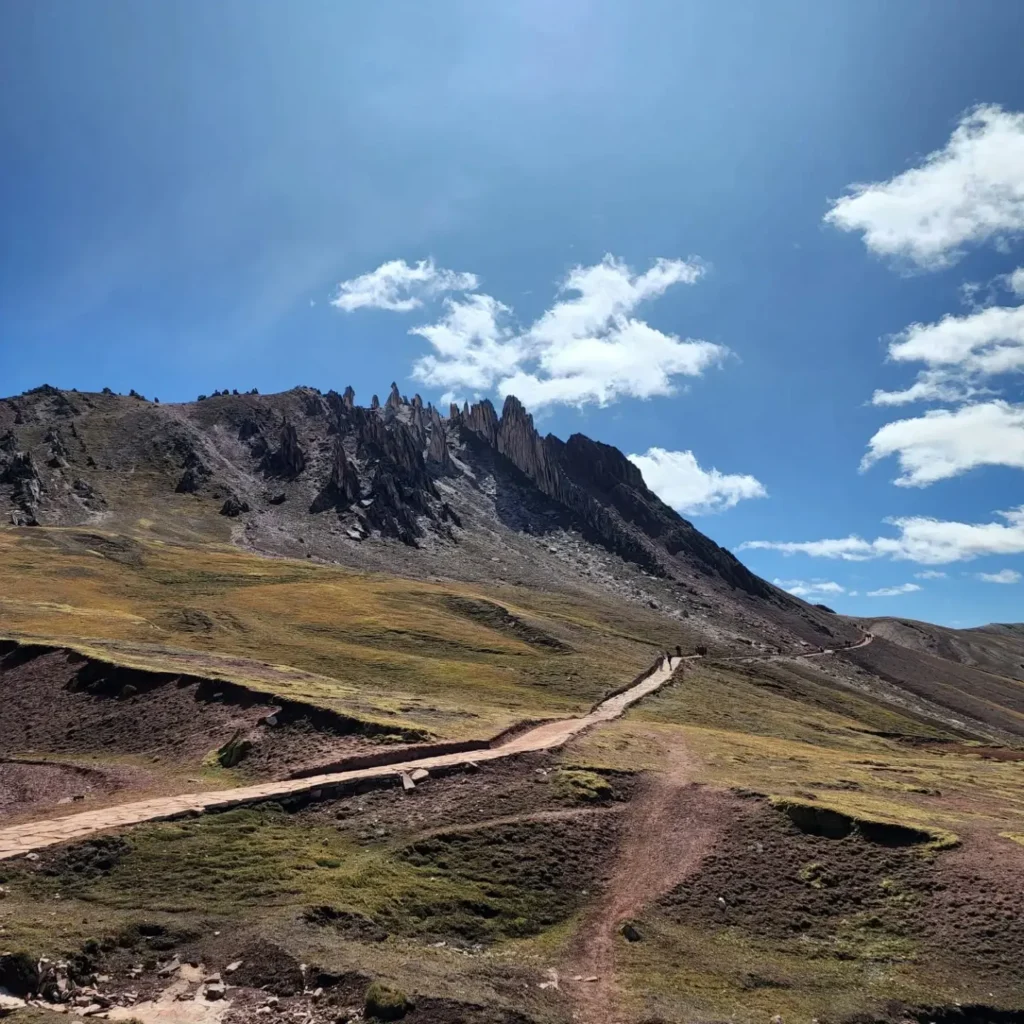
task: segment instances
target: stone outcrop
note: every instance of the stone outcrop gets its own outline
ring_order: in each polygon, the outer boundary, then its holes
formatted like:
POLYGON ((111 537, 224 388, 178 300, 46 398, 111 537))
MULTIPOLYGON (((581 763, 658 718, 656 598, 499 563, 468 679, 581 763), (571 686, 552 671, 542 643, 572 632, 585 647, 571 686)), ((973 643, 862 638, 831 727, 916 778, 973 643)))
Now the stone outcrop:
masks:
POLYGON ((644 484, 640 471, 617 449, 574 433, 566 443, 550 434, 541 439, 530 417, 516 397, 507 397, 500 419, 487 399, 461 411, 458 418, 459 426, 499 452, 542 492, 571 511, 589 537, 624 558, 657 575, 666 575, 672 559, 682 554, 695 563, 700 571, 721 576, 726 582, 753 595, 775 599, 775 591, 751 573, 733 555, 710 540, 654 495, 644 484))
POLYGON ((189 450, 186 456, 184 464, 184 471, 178 481, 175 489, 177 493, 197 493, 211 477, 212 472, 195 450, 189 450))
POLYGON ((464 406, 460 419, 462 424, 467 428, 484 439, 490 447, 496 448, 499 424, 497 413, 488 398, 484 400, 471 406, 464 406))
POLYGON ((68 451, 59 429, 51 428, 45 436, 45 440, 49 447, 49 457, 46 464, 51 468, 58 469, 66 468, 68 464, 68 451))
POLYGON ((443 420, 435 407, 431 406, 429 410, 429 438, 426 450, 426 461, 439 472, 443 474, 454 472, 455 467, 448 448, 447 439, 447 433, 443 420))
POLYGON ((311 513, 319 513, 331 508, 342 510, 349 508, 360 496, 360 480, 355 466, 350 463, 346 455, 342 439, 338 437, 335 443, 330 476, 310 507, 311 513))
POLYGON ((277 449, 264 455, 262 468, 268 475, 291 479, 297 477, 305 468, 307 461, 305 453, 299 444, 297 432, 293 424, 286 420, 282 425, 277 449))
POLYGON ((0 443, 0 483, 11 486, 11 499, 16 508, 11 520, 17 525, 36 525, 38 521, 36 517, 43 491, 42 481, 31 453, 23 451, 13 450, 13 435, 9 434, 0 443))
POLYGON ((401 409, 404 403, 395 382, 392 382, 390 392, 384 407, 386 413, 395 414, 401 409))
POLYGON ((250 511, 250 506, 248 502, 234 495, 230 495, 224 502, 220 510, 221 515, 231 518, 235 518, 250 511))

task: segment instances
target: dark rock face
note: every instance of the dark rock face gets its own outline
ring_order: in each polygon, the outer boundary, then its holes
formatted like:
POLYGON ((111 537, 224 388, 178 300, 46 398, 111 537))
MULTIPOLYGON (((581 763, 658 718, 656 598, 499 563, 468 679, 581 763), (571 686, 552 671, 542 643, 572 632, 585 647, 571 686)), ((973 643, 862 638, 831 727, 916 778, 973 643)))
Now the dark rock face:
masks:
POLYGON ((460 418, 465 427, 471 430, 485 440, 490 447, 497 448, 498 428, 499 427, 497 413, 489 400, 485 399, 471 407, 464 407, 460 418))
POLYGON ((430 499, 438 499, 437 490, 412 430, 400 421, 393 419, 389 425, 372 410, 356 409, 355 429, 359 454, 365 472, 369 479, 369 503, 365 513, 368 523, 383 533, 413 544, 421 532, 417 517, 437 518, 430 499))
POLYGON ((235 518, 250 511, 250 506, 247 502, 233 495, 226 499, 220 510, 220 514, 231 518, 235 518))
POLYGON ((46 433, 45 440, 49 446, 49 458, 46 463, 50 468, 59 469, 67 467, 68 451, 58 428, 53 428, 46 433))
POLYGON ((335 442, 331 473, 326 483, 310 507, 311 513, 319 513, 331 508, 342 510, 348 508, 358 499, 360 492, 360 481, 355 467, 349 463, 340 437, 335 442))
POLYGON ((11 518, 14 525, 38 525, 36 516, 43 494, 43 483, 31 453, 17 450, 14 435, 8 432, 0 442, 0 483, 12 486, 11 499, 16 508, 11 518))
POLYGON ((460 413, 461 426, 498 451, 545 494, 570 509, 592 539, 656 575, 666 575, 669 559, 685 553, 703 573, 719 575, 732 586, 763 598, 776 600, 775 590, 747 570, 736 558, 705 536, 661 501, 645 486, 640 471, 617 449, 575 433, 566 443, 552 435, 542 438, 537 434, 531 417, 515 397, 507 397, 500 420, 487 399, 460 413))
POLYGON ((443 420, 435 408, 431 406, 429 412, 429 438, 426 451, 426 459, 428 464, 442 474, 452 473, 456 470, 447 445, 447 433, 443 420))
POLYGON ((278 448, 264 457, 263 468, 268 475, 291 479, 298 476, 304 469, 307 461, 306 456, 299 444, 296 429, 292 423, 285 421, 281 428, 278 448))
POLYGON ((175 489, 177 493, 197 493, 211 477, 212 473, 195 450, 189 450, 185 458, 184 471, 177 484, 175 489))

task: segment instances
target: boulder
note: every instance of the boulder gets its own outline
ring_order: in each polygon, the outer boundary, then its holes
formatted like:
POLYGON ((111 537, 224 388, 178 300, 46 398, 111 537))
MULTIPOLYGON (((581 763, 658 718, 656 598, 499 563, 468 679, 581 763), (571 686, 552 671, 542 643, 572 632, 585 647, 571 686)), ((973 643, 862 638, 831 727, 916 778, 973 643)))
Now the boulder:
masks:
POLYGON ((250 506, 247 502, 233 495, 226 499, 220 510, 220 514, 228 517, 235 518, 242 514, 250 511, 250 506))

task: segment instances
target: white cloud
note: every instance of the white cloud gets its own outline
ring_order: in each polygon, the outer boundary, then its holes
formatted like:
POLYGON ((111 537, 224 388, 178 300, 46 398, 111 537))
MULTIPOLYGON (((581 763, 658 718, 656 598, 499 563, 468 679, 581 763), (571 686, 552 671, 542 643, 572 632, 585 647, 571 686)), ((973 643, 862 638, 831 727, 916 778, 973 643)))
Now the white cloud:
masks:
POLYGON ((977 573, 976 578, 984 582, 998 584, 1014 584, 1019 583, 1022 577, 1020 572, 1010 569, 1004 569, 994 573, 977 573))
POLYGON ((922 589, 918 584, 910 583, 905 583, 900 585, 881 588, 873 591, 866 592, 866 596, 871 597, 885 597, 896 596, 916 592, 922 589))
POLYGON ((412 375, 427 384, 482 392, 493 389, 503 396, 514 394, 532 408, 553 404, 606 404, 622 397, 646 398, 673 394, 679 377, 696 377, 728 355, 727 348, 707 341, 680 337, 657 329, 634 315, 641 303, 662 296, 671 286, 696 283, 706 270, 699 260, 657 259, 649 270, 639 274, 609 254, 597 265, 574 267, 560 286, 558 300, 525 331, 515 327, 512 310, 491 296, 475 292, 476 276, 438 269, 428 260, 411 267, 400 260, 385 264, 372 273, 342 284, 332 304, 346 311, 366 306, 404 312, 421 306, 423 298, 450 290, 474 293, 447 299, 441 319, 410 331, 426 339, 434 349, 415 363, 412 375))
POLYGON ((958 375, 945 370, 919 372, 916 382, 908 388, 901 391, 890 391, 876 390, 872 396, 872 404, 879 406, 896 406, 919 402, 937 402, 952 403, 963 402, 978 396, 992 394, 988 389, 978 388, 958 379, 958 375))
POLYGON ((679 512, 693 514, 717 512, 734 507, 741 500, 768 496, 764 486, 752 475, 724 474, 716 469, 704 470, 698 463, 692 451, 669 451, 653 446, 643 455, 633 454, 628 457, 640 470, 648 487, 679 512))
POLYGON ((1024 469, 1024 405, 1013 405, 1000 399, 987 402, 964 406, 956 410, 930 410, 920 417, 895 421, 882 427, 869 441, 869 449, 861 463, 862 471, 892 454, 897 456, 902 474, 894 481, 899 486, 926 486, 937 481, 954 477, 980 466, 995 465, 1024 469))
POLYGON ((980 382, 1005 374, 1024 372, 1024 305, 1015 307, 993 306, 978 309, 967 316, 948 315, 938 322, 930 324, 915 323, 893 338, 889 346, 889 357, 896 362, 920 362, 927 365, 913 386, 902 392, 874 392, 873 403, 877 405, 896 405, 918 400, 959 401, 981 393, 980 382))
POLYGON ((410 265, 404 260, 395 260, 384 263, 375 270, 339 284, 337 294, 331 301, 332 305, 346 312, 362 308, 373 308, 401 312, 407 312, 422 306, 424 298, 433 297, 447 292, 472 291, 479 287, 476 274, 457 272, 437 267, 432 258, 410 265))
POLYGON ((988 555, 1011 555, 1024 553, 1024 504, 1014 509, 997 513, 1004 521, 976 524, 939 520, 922 516, 894 518, 887 521, 899 531, 898 537, 880 537, 871 541, 855 536, 806 542, 749 541, 740 545, 740 550, 775 550, 787 555, 802 553, 810 556, 853 561, 863 561, 881 558, 910 561, 928 565, 946 564, 988 555))
POLYGON ((929 154, 916 166, 886 181, 852 185, 847 195, 836 201, 824 219, 843 231, 861 231, 866 246, 877 255, 904 258, 923 268, 939 268, 958 260, 966 244, 1002 239, 1024 231, 1024 114, 1004 110, 997 105, 978 106, 965 115, 943 148, 929 154))
POLYGON ((1007 287, 1016 295, 1024 296, 1024 267, 1020 267, 1009 274, 1006 279, 1007 287))
POLYGON ((846 593, 845 588, 836 582, 823 580, 783 580, 777 578, 773 580, 774 585, 783 589, 797 597, 809 597, 831 595, 841 595, 846 593))
POLYGON ((705 272, 700 261, 658 259, 650 270, 637 275, 624 263, 609 255, 595 266, 573 268, 559 289, 563 296, 523 334, 524 358, 516 372, 498 380, 497 389, 502 396, 514 394, 532 408, 556 403, 578 405, 593 403, 603 405, 622 397, 650 398, 674 393, 674 376, 696 376, 728 355, 724 347, 699 339, 683 339, 660 331, 632 315, 642 302, 659 297, 676 284, 694 284, 705 272))
POLYGON ((930 570, 914 573, 915 578, 929 580, 942 579, 947 578, 947 573, 942 571, 930 570))
POLYGON ((497 378, 514 371, 523 356, 524 346, 508 323, 511 310, 487 294, 471 294, 462 299, 446 299, 444 316, 437 323, 411 328, 410 333, 425 338, 434 349, 434 353, 424 356, 414 364, 413 376, 424 383, 449 388, 465 388, 475 392, 488 390, 497 378))

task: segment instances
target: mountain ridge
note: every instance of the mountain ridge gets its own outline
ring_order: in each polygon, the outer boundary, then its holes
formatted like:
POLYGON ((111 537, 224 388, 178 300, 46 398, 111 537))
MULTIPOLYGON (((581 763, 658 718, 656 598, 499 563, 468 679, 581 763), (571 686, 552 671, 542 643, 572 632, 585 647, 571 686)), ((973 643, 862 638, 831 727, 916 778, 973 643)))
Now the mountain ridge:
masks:
POLYGON ((769 643, 826 642, 834 635, 856 635, 839 617, 807 605, 750 572, 738 559, 675 512, 646 487, 639 469, 614 447, 575 433, 566 440, 536 431, 532 417, 514 395, 506 398, 500 415, 489 400, 450 407, 447 417, 417 395, 408 400, 393 383, 383 404, 375 394, 368 406, 356 405, 354 392, 299 387, 271 395, 218 392, 189 403, 161 404, 139 396, 66 391, 46 385, 0 402, 0 501, 6 498, 12 525, 89 525, 133 532, 141 519, 170 537, 229 541, 256 552, 310 557, 403 573, 493 578, 496 563, 518 563, 530 571, 504 573, 509 580, 542 577, 544 586, 608 585, 686 616, 741 603, 737 617, 768 618, 752 632, 769 643))

